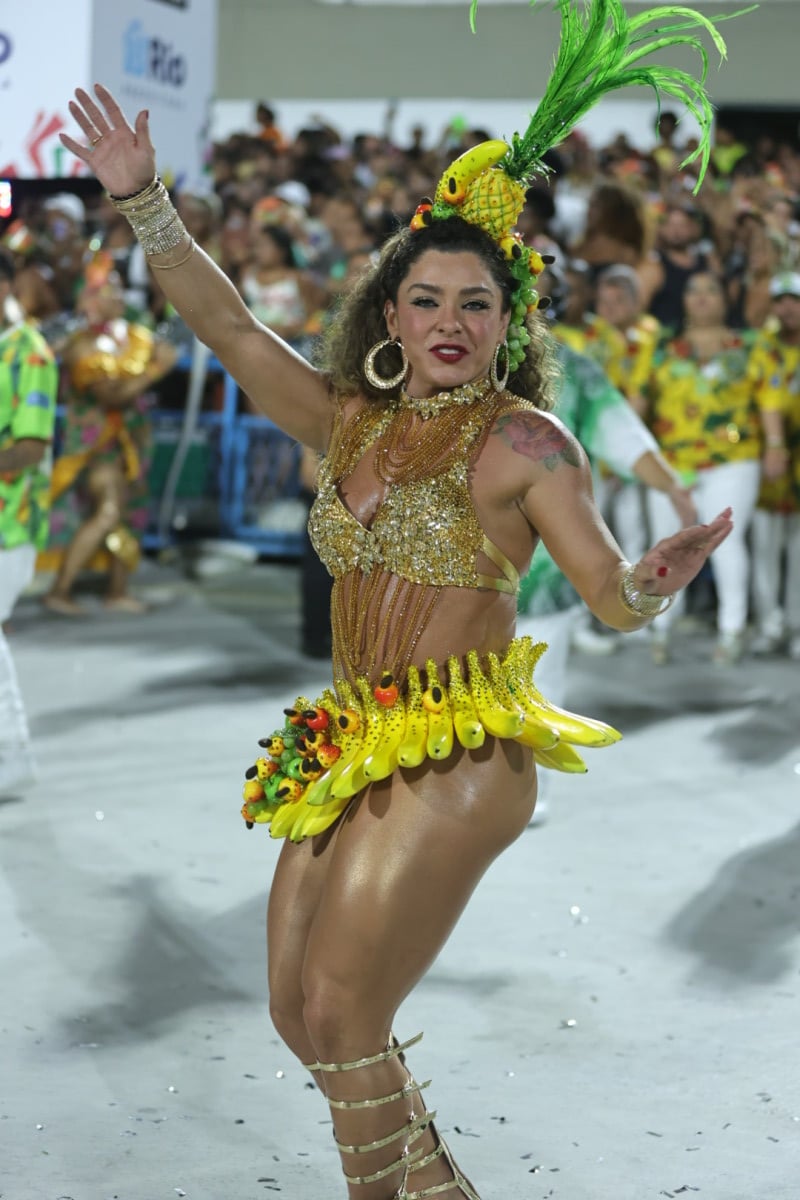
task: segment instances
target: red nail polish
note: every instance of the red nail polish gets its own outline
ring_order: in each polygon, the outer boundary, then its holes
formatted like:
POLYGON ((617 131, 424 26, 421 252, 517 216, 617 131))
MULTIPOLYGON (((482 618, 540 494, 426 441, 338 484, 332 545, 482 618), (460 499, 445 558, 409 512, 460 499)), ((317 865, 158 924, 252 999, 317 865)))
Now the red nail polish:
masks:
POLYGON ((662 578, 668 574, 668 569, 666 566, 662 566, 657 569, 657 575, 662 578))

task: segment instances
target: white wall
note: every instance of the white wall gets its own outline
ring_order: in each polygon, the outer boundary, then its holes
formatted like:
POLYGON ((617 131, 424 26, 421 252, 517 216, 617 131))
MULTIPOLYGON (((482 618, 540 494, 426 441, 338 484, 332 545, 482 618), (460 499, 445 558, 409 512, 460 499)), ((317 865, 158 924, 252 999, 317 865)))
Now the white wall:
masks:
MULTIPOLYGON (((387 3, 372 8, 357 4, 321 4, 313 0, 220 0, 220 19, 217 96, 221 99, 381 99, 388 97, 522 99, 528 106, 541 92, 557 48, 559 20, 552 6, 541 0, 532 13, 526 5, 487 5, 479 10, 478 33, 475 37, 468 30, 469 4, 405 8, 387 3)), ((720 72, 713 65, 708 86, 715 103, 795 104, 800 102, 797 60, 800 43, 800 1, 762 2, 757 11, 721 25, 729 46, 729 59, 720 72)), ((732 12, 742 5, 700 2, 695 6, 711 17, 732 12)), ((694 70, 696 59, 676 52, 673 63, 694 70)))

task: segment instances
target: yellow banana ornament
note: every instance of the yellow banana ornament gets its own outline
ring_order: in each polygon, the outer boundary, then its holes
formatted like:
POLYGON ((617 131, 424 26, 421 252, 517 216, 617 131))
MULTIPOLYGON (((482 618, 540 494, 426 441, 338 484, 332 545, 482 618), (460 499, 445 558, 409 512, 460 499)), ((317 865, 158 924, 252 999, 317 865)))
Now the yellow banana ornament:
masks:
POLYGON ((470 185, 486 170, 496 167, 509 152, 510 147, 505 141, 495 139, 485 141, 467 151, 453 161, 441 177, 435 195, 435 202, 459 206, 464 202, 470 185))
POLYGON ((329 801, 332 786, 347 767, 351 765, 362 744, 363 734, 363 726, 359 719, 356 727, 348 714, 354 712, 355 696, 349 686, 342 681, 337 681, 337 691, 345 701, 345 707, 340 706, 337 696, 329 689, 322 693, 321 704, 331 715, 330 731, 332 744, 340 750, 339 758, 319 779, 309 786, 306 796, 307 804, 312 807, 321 807, 329 801))
POLYGON ((427 753, 428 721, 428 713, 422 702, 422 690, 418 669, 412 665, 408 668, 407 679, 406 716, 406 727, 404 737, 398 751, 398 759, 401 766, 407 768, 417 767, 424 761, 427 753))
POLYGON ((504 657, 503 668, 511 681, 523 707, 532 711, 546 724, 557 731, 561 741, 588 747, 602 747, 621 741, 621 734, 612 727, 600 721, 569 712, 549 702, 536 687, 533 681, 533 668, 541 652, 529 637, 523 637, 512 643, 504 657))
MULTIPOLYGON (((388 777, 398 766, 399 749, 402 742, 406 726, 405 706, 398 699, 392 705, 381 705, 383 720, 382 737, 378 747, 364 760, 362 769, 366 780, 373 781, 388 777)), ((377 704, 376 700, 371 699, 371 704, 377 704)))
POLYGON ((331 789, 331 797, 338 799, 351 798, 369 782, 363 771, 364 762, 379 749, 384 725, 384 710, 375 700, 367 680, 360 678, 357 682, 362 702, 361 713, 364 732, 360 747, 351 762, 339 773, 331 789))
POLYGON ((449 678, 448 694, 453 715, 454 731, 459 742, 465 749, 472 750, 477 749, 484 744, 486 733, 478 717, 473 700, 464 682, 459 662, 453 655, 447 659, 448 680, 449 678))
POLYGON ((461 659, 451 654, 442 668, 430 657, 425 662, 425 690, 417 666, 409 666, 402 689, 385 672, 376 688, 365 676, 355 679, 355 687, 340 678, 313 705, 304 701, 288 712, 285 727, 259 742, 269 752, 247 768, 241 813, 249 827, 267 823, 272 837, 297 841, 320 834, 333 825, 357 794, 374 782, 390 776, 398 767, 419 768, 428 758, 443 761, 452 754, 456 741, 467 750, 477 750, 488 736, 515 740, 530 747, 539 765, 573 774, 587 769, 575 746, 605 746, 621 736, 609 726, 559 708, 545 699, 533 682, 534 668, 545 646, 520 637, 511 643, 502 657, 490 652, 483 659, 472 649, 461 659))
POLYGON ((431 758, 439 760, 447 758, 452 753, 454 737, 453 719, 447 694, 441 683, 435 661, 430 658, 426 660, 425 668, 428 686, 422 697, 422 703, 428 714, 428 734, 426 744, 427 755, 431 758))
POLYGON ((503 738, 514 738, 520 734, 524 726, 524 717, 522 711, 505 708, 495 697, 490 683, 483 671, 476 651, 470 650, 466 657, 469 676, 469 688, 479 718, 487 733, 493 736, 503 738))
POLYGON ((524 703, 524 698, 519 696, 516 687, 512 693, 506 675, 496 654, 490 653, 487 657, 489 676, 495 698, 511 710, 520 709, 523 719, 523 728, 515 739, 535 750, 548 750, 556 746, 560 739, 559 731, 542 720, 538 712, 529 712, 530 706, 524 703))

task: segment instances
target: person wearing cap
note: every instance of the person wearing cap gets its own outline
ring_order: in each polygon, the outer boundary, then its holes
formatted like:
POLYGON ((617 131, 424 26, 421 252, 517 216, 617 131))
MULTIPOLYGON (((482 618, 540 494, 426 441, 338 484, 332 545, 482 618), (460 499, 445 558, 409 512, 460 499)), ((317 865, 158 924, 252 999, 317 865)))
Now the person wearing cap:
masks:
POLYGON ((593 296, 592 273, 587 263, 577 259, 567 260, 558 280, 558 299, 556 303, 556 320, 551 329, 556 339, 574 351, 590 358, 606 373, 612 361, 625 354, 625 342, 623 336, 607 321, 600 317, 592 310, 593 296))
POLYGON ((785 643, 790 658, 800 662, 800 272, 777 274, 770 283, 773 318, 760 332, 752 355, 753 378, 765 428, 762 483, 752 527, 752 596, 756 630, 750 647, 756 655, 776 652, 785 643))
POLYGON ((20 594, 33 578, 37 550, 45 544, 48 532, 49 502, 48 457, 54 428, 58 374, 53 356, 44 339, 12 296, 14 269, 10 256, 0 250, 0 798, 14 796, 35 778, 35 763, 19 683, 3 628, 20 594))
POLYGON ((58 293, 62 309, 72 309, 80 282, 87 245, 85 230, 86 211, 82 200, 72 193, 64 192, 47 198, 42 205, 44 232, 41 246, 48 264, 53 272, 53 283, 58 293))

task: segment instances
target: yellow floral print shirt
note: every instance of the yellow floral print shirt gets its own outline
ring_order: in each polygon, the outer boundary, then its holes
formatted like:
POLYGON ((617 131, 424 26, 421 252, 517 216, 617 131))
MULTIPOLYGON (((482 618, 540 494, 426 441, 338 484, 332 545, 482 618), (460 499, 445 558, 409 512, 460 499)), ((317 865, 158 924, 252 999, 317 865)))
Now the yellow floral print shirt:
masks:
POLYGON ((608 322, 595 314, 588 312, 582 325, 578 326, 555 324, 552 329, 555 338, 577 353, 584 355, 596 363, 608 375, 610 363, 625 357, 626 345, 624 336, 608 322))
POLYGON ((751 373, 758 407, 765 411, 778 411, 783 415, 784 434, 789 453, 788 470, 782 478, 775 480, 763 480, 757 507, 773 512, 788 513, 800 511, 800 346, 790 345, 781 340, 777 326, 769 324, 757 335, 751 358, 751 373))
POLYGON ((751 349, 744 336, 732 333, 724 350, 706 361, 696 358, 688 340, 680 337, 665 344, 656 354, 647 389, 650 405, 649 424, 665 457, 688 483, 700 471, 731 462, 759 459, 762 451, 760 424, 750 366, 751 349))
POLYGON ((661 332, 660 322, 646 313, 622 334, 622 346, 611 354, 606 370, 610 380, 627 398, 635 397, 643 394, 651 374, 655 353, 657 349, 661 332))

